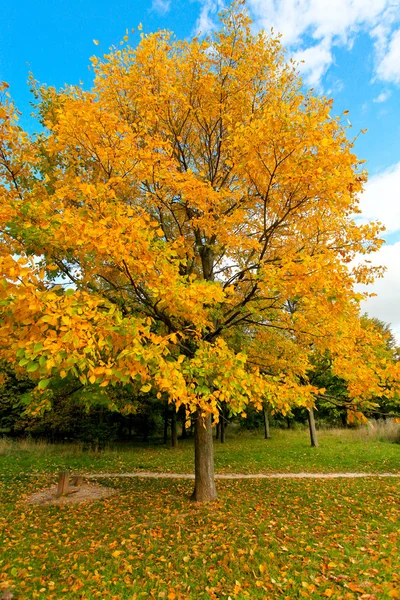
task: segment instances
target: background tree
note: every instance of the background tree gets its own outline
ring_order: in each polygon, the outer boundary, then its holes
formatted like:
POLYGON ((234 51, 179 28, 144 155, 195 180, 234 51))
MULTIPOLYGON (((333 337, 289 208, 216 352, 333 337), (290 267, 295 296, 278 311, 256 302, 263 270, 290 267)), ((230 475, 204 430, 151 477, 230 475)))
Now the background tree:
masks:
MULTIPOLYGON (((195 415, 195 500, 213 500, 216 495, 213 474, 211 414, 218 418, 220 403, 225 402, 231 413, 241 413, 250 400, 260 408, 265 397, 274 409, 288 412, 292 405, 312 406, 318 389, 307 382, 310 344, 332 351, 346 342, 350 358, 355 346, 353 331, 358 318, 360 294, 354 293, 354 284, 371 281, 375 269, 369 266, 349 267, 355 255, 367 254, 379 247, 379 225, 357 225, 351 216, 358 211, 357 198, 365 179, 339 118, 331 117, 331 101, 303 91, 294 63, 285 63, 279 39, 262 33, 253 37, 248 19, 238 2, 222 15, 222 29, 204 40, 176 41, 167 31, 143 36, 136 50, 127 45, 101 58, 93 58, 94 84, 90 91, 70 86, 60 91, 37 86, 38 113, 45 131, 32 140, 17 126, 15 109, 6 98, 2 110, 0 166, 3 179, 1 191, 1 267, 5 283, 1 290, 1 351, 3 358, 27 371, 38 386, 32 397, 38 411, 51 405, 52 378, 74 376, 87 388, 130 384, 136 393, 153 390, 195 415), (285 363, 285 369, 269 370, 266 352, 278 332, 286 333, 280 339, 282 355, 272 352, 272 361, 285 363), (237 346, 237 330, 251 332, 243 351, 237 346), (255 360, 257 348, 264 351, 261 365, 255 360), (286 309, 292 300, 300 308, 293 312, 286 309)), ((369 387, 365 377, 354 395, 357 400, 369 387)))

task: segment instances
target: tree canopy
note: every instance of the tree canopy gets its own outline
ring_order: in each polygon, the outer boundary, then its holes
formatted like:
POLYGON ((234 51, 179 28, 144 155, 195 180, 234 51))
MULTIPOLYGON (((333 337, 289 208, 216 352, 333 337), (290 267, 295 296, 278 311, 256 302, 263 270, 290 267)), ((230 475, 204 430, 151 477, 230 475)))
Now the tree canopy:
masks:
POLYGON ((18 126, 18 113, 5 92, 0 110, 0 201, 1 320, 0 339, 2 358, 26 370, 38 384, 31 400, 38 411, 51 404, 52 379, 73 377, 86 386, 128 385, 143 392, 153 389, 203 418, 213 412, 217 417, 219 403, 225 401, 232 412, 243 412, 249 400, 259 406, 266 396, 274 409, 286 411, 292 404, 310 406, 319 390, 307 380, 315 353, 331 352, 337 373, 352 382, 348 392, 360 403, 375 395, 375 386, 398 376, 395 366, 378 365, 367 350, 372 340, 360 325, 359 302, 365 295, 355 291, 355 284, 372 282, 376 270, 358 259, 380 247, 380 224, 357 224, 358 198, 366 178, 340 117, 332 116, 332 101, 304 91, 294 63, 286 62, 278 36, 251 33, 249 20, 238 2, 222 14, 221 29, 208 38, 179 41, 166 31, 143 35, 136 49, 126 44, 101 58, 93 57, 94 83, 89 91, 75 85, 58 90, 33 83, 43 132, 31 137, 18 126))

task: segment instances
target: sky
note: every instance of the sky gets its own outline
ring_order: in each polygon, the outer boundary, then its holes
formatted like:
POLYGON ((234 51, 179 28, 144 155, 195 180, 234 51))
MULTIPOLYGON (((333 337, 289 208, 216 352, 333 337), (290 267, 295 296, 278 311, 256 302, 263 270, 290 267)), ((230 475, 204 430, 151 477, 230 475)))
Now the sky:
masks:
MULTIPOLYGON (((349 137, 355 138, 355 150, 359 158, 365 159, 370 178, 360 199, 363 220, 380 220, 385 226, 385 244, 371 259, 372 263, 386 266, 386 275, 367 290, 378 295, 362 305, 363 310, 390 324, 400 343, 400 0, 247 0, 247 7, 253 20, 254 32, 263 29, 281 34, 287 55, 297 60, 306 86, 334 99, 333 113, 340 114, 344 109, 349 111, 349 137)), ((138 25, 142 23, 144 32, 166 29, 173 30, 179 39, 207 33, 218 26, 217 12, 225 5, 221 0, 60 0, 33 2, 29 0, 14 0, 13 4, 0 0, 0 79, 9 83, 11 96, 22 113, 19 124, 31 132, 35 130, 27 81, 30 71, 39 82, 57 87, 82 82, 89 88, 91 81, 91 72, 88 68, 90 55, 106 53, 113 46, 117 47, 128 29, 136 29, 129 42, 134 46, 139 42, 138 25)))

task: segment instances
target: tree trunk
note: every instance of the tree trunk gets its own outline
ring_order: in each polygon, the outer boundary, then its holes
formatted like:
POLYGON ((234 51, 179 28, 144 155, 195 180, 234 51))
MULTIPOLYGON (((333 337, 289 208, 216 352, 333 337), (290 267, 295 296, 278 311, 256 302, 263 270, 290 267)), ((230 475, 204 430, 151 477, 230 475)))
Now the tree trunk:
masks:
POLYGON ((214 477, 214 467, 213 444, 211 421, 211 414, 206 417, 201 417, 200 411, 197 411, 195 417, 195 485, 191 500, 200 502, 213 501, 217 498, 214 477))
POLYGON ((216 425, 216 440, 219 440, 220 434, 220 421, 218 421, 218 423, 216 425))
POLYGON ((264 416, 264 425, 265 435, 265 439, 270 439, 270 432, 269 419, 268 410, 265 406, 263 410, 264 416))
POLYGON ((225 432, 226 426, 224 410, 222 409, 221 408, 220 415, 220 439, 221 443, 224 443, 225 441, 225 432))
POLYGON ((188 436, 186 426, 186 411, 184 407, 182 414, 182 426, 181 439, 187 439, 188 436))
POLYGON ((175 408, 173 405, 172 409, 171 430, 171 444, 174 449, 178 446, 177 425, 177 413, 175 408))
POLYGON ((308 412, 308 416, 309 426, 311 445, 313 447, 318 447, 317 431, 316 428, 314 414, 314 409, 309 407, 308 412))
POLYGON ((166 400, 164 415, 164 444, 166 445, 168 442, 168 414, 169 412, 168 403, 166 400))

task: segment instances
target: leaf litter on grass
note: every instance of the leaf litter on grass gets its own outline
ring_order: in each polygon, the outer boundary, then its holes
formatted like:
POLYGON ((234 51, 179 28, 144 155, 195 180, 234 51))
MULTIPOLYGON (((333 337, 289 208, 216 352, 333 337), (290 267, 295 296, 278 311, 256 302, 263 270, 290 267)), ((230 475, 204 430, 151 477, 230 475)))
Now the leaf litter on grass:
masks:
POLYGON ((118 489, 118 495, 94 503, 66 506, 32 506, 21 501, 21 497, 31 494, 39 485, 33 478, 19 478, 11 482, 3 492, 2 508, 9 506, 3 526, 0 586, 5 590, 11 590, 16 598, 76 599, 112 598, 116 600, 148 598, 233 598, 243 599, 304 598, 396 598, 399 582, 399 482, 394 480, 231 480, 218 482, 219 500, 211 505, 190 504, 187 499, 193 485, 188 481, 108 479, 106 484, 118 489))

